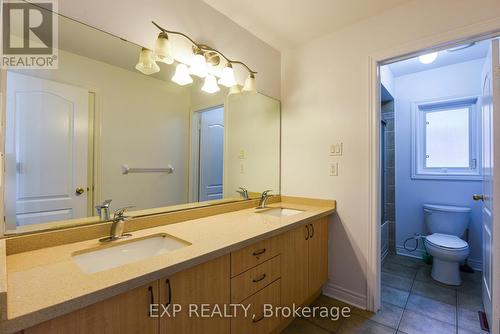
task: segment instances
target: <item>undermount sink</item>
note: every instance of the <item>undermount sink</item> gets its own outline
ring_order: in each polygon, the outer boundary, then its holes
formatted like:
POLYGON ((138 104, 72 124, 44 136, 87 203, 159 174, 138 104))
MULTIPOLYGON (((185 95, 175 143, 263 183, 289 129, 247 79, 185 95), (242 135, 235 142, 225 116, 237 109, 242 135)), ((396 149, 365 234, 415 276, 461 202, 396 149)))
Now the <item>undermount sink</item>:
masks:
POLYGON ((130 263, 135 262, 157 255, 163 254, 169 252, 191 245, 191 243, 164 233, 120 242, 115 245, 111 244, 92 249, 75 252, 72 256, 74 261, 78 264, 82 271, 86 273, 95 273, 124 265, 130 263))
POLYGON ((279 217, 286 217, 295 215, 304 212, 303 210, 292 209, 288 208, 283 208, 279 207, 281 208, 275 208, 268 210, 262 211, 259 213, 266 215, 274 216, 279 217))

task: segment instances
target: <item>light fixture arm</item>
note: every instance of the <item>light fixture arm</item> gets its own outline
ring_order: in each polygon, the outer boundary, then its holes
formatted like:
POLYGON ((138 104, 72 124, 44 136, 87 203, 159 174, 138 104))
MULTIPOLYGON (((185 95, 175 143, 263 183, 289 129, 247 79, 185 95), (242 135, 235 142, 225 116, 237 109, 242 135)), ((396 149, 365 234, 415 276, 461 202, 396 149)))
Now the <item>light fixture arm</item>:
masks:
POLYGON ((203 51, 210 51, 215 52, 225 59, 229 64, 237 64, 241 65, 246 68, 248 72, 252 75, 257 74, 257 72, 252 70, 251 68, 244 63, 240 61, 230 59, 223 54, 223 53, 216 49, 203 45, 201 45, 197 43, 191 38, 187 35, 181 32, 175 31, 171 31, 164 28, 157 24, 156 22, 152 21, 153 26, 154 25, 160 30, 165 33, 170 34, 179 35, 185 38, 189 41, 197 48, 203 51))

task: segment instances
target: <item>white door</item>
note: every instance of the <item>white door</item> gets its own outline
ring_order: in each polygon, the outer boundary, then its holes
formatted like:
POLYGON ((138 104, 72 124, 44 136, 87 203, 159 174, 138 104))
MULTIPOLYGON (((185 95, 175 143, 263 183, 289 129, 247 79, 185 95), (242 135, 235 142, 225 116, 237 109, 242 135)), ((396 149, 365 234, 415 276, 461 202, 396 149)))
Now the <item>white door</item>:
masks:
POLYGON ((498 205, 493 203, 494 198, 500 199, 500 169, 500 140, 500 118, 498 114, 500 107, 499 45, 498 40, 493 40, 490 51, 483 70, 482 79, 482 137, 483 173, 484 177, 483 186, 483 205, 482 209, 483 231, 483 259, 482 294, 483 302, 491 333, 499 333, 499 324, 500 310, 498 289, 500 284, 500 273, 499 269, 500 253, 500 246, 498 242, 500 235, 495 218, 500 220, 498 205))
POLYGON ((223 198, 223 161, 224 139, 224 111, 223 107, 218 107, 200 113, 200 137, 199 174, 199 201, 214 200, 223 198))
POLYGON ((7 72, 7 103, 5 148, 6 160, 5 210, 8 229, 13 229, 17 226, 28 225, 60 220, 85 217, 87 213, 87 176, 88 154, 88 91, 81 88, 16 73, 7 72))

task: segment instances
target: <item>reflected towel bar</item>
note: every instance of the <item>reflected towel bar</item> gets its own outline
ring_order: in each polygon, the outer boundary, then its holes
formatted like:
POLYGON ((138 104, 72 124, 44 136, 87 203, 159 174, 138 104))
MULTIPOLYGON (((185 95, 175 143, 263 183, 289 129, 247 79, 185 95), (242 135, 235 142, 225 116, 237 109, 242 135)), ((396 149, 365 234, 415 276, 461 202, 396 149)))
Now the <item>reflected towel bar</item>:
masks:
POLYGON ((171 174, 174 172, 174 168, 170 165, 169 164, 167 168, 130 168, 127 164, 123 164, 125 165, 122 165, 121 170, 123 175, 126 175, 130 173, 164 173, 171 174))

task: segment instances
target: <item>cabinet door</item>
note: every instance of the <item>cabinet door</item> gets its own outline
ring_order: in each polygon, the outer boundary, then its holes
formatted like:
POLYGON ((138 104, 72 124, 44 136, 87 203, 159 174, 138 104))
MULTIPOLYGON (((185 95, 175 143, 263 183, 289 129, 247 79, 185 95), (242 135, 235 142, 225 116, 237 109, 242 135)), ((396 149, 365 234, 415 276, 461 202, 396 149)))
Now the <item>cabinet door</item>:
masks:
POLYGON ((158 282, 153 283, 143 286, 130 291, 57 318, 45 322, 30 328, 24 330, 24 334, 81 334, 98 333, 115 334, 158 333, 159 329, 159 323, 158 319, 149 317, 149 306, 151 302, 158 303, 158 282))
POLYGON ((302 305, 308 297, 308 237, 308 231, 307 226, 301 226, 282 235, 281 240, 281 303, 283 306, 302 305))
POLYGON ((229 333, 230 329, 230 318, 226 318, 215 315, 214 316, 202 317, 202 304, 208 304, 209 313, 214 309, 214 305, 224 312, 224 305, 230 305, 230 256, 227 255, 211 261, 183 271, 165 279, 159 280, 160 302, 165 305, 171 304, 169 309, 171 316, 163 315, 160 319, 160 333, 165 334, 196 334, 200 333, 209 334, 222 334, 229 333), (178 305, 183 309, 174 316, 172 315, 173 308, 178 305), (190 304, 192 312, 190 317, 190 304))
POLYGON ((308 296, 310 296, 319 291, 326 282, 328 274, 328 217, 324 217, 310 224, 311 236, 308 241, 309 253, 309 263, 308 296))

